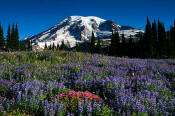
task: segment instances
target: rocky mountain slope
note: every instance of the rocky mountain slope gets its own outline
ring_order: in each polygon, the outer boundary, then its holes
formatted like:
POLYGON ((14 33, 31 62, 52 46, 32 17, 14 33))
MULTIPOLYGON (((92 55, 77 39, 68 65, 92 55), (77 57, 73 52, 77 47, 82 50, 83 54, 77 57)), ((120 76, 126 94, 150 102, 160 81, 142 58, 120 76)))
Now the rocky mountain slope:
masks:
POLYGON ((45 31, 41 33, 24 39, 25 40, 31 40, 34 46, 35 46, 38 48, 44 48, 45 43, 48 45, 55 43, 56 44, 61 44, 62 41, 66 42, 65 43, 65 45, 68 41, 71 47, 75 46, 75 43, 78 42, 82 42, 86 40, 90 40, 91 38, 92 32, 94 32, 95 36, 96 37, 105 38, 109 38, 111 35, 112 30, 118 31, 120 35, 123 34, 124 34, 127 39, 131 34, 133 36, 139 33, 139 32, 143 32, 142 30, 138 30, 129 26, 121 26, 117 24, 113 21, 109 20, 105 20, 94 16, 89 16, 85 17, 81 16, 71 16, 63 20, 59 23, 46 31, 45 31))

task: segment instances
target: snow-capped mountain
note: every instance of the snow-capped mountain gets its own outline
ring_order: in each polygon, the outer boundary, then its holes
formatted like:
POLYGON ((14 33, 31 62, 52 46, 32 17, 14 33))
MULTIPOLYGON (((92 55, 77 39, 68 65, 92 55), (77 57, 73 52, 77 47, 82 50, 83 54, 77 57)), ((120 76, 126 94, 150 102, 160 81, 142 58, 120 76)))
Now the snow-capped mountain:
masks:
POLYGON ((66 44, 68 41, 71 47, 75 46, 76 41, 81 42, 82 42, 86 40, 90 40, 91 38, 92 32, 94 32, 95 37, 106 38, 110 37, 112 33, 111 34, 112 30, 118 31, 120 35, 121 34, 124 34, 126 38, 130 36, 130 35, 134 35, 133 36, 140 32, 144 32, 141 30, 137 30, 133 28, 129 28, 127 31, 126 27, 122 30, 123 27, 120 26, 113 21, 107 20, 102 19, 94 16, 89 16, 85 17, 81 16, 71 16, 63 20, 59 23, 53 27, 37 35, 32 36, 24 39, 25 40, 32 40, 33 45, 38 47, 40 48, 44 48, 45 43, 48 45, 55 43, 56 44, 61 44, 61 43, 63 40, 66 44))

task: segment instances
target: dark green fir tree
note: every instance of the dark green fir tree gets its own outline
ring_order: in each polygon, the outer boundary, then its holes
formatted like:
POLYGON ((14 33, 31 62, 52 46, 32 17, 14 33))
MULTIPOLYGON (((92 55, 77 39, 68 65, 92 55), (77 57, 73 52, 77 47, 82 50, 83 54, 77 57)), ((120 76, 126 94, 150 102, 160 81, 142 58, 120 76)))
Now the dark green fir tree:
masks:
POLYGON ((165 58, 166 56, 166 47, 168 47, 164 44, 166 44, 166 36, 165 27, 163 23, 161 23, 158 19, 158 52, 159 58, 165 58))
POLYGON ((67 45, 66 47, 65 43, 63 39, 60 47, 60 50, 67 50, 67 45))
POLYGON ((101 41, 99 37, 98 37, 97 41, 96 52, 98 53, 102 53, 101 48, 101 41))
POLYGON ((174 25, 172 37, 173 47, 173 51, 172 56, 175 57, 175 19, 174 21, 174 25))
POLYGON ((27 50, 30 51, 32 50, 32 40, 28 40, 27 43, 27 50))
POLYGON ((144 43, 143 46, 143 51, 144 55, 143 53, 144 56, 142 57, 148 57, 146 58, 150 57, 149 58, 153 56, 153 44, 152 39, 153 41, 152 33, 152 29, 150 21, 148 17, 147 18, 147 22, 144 35, 143 42, 144 43))
POLYGON ((7 32, 6 41, 6 48, 9 52, 10 49, 11 43, 11 31, 10 24, 9 24, 7 32))
POLYGON ((59 50, 59 43, 57 43, 56 50, 59 50))
POLYGON ((12 27, 11 36, 11 41, 10 39, 11 46, 10 47, 13 51, 15 49, 16 45, 15 44, 16 42, 15 37, 16 39, 15 34, 15 25, 13 23, 12 27))
POLYGON ((46 41, 45 43, 44 50, 47 50, 48 49, 46 41))
POLYGON ((67 39, 67 43, 66 47, 67 45, 67 50, 71 49, 71 46, 69 41, 67 39))
POLYGON ((15 32, 15 39, 14 37, 15 41, 15 45, 14 46, 15 50, 19 50, 19 38, 18 25, 16 23, 15 32))
POLYGON ((0 49, 3 50, 4 50, 5 45, 4 38, 3 28, 0 22, 0 49))
POLYGON ((92 34, 90 46, 90 53, 94 53, 95 51, 95 37, 93 31, 92 34))
POLYGON ((128 47, 127 45, 128 49, 128 55, 129 57, 133 57, 134 56, 133 53, 134 52, 133 49, 133 37, 130 35, 128 42, 128 47))
POLYGON ((155 18, 154 21, 152 24, 152 42, 151 40, 152 44, 151 50, 152 54, 152 57, 157 57, 158 56, 157 51, 158 38, 157 35, 157 24, 155 18))
POLYGON ((126 37, 125 39, 124 34, 122 34, 122 38, 121 49, 121 54, 122 56, 126 56, 126 37))
POLYGON ((56 47, 54 43, 53 41, 52 50, 55 50, 56 48, 56 47))
POLYGON ((115 55, 115 50, 116 46, 115 43, 115 39, 113 29, 112 31, 111 41, 110 48, 110 52, 109 50, 110 55, 115 55))
POLYGON ((113 55, 118 56, 120 55, 120 37, 118 31, 114 33, 114 47, 113 45, 114 49, 115 53, 114 51, 115 54, 113 55))

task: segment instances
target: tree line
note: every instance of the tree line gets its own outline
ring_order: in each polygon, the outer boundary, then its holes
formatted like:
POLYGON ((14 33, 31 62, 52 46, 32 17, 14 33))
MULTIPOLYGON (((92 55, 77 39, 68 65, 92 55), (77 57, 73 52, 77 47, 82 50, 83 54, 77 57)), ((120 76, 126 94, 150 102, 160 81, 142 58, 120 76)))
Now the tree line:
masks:
POLYGON ((18 29, 18 25, 13 24, 11 28, 11 25, 9 24, 7 32, 6 38, 5 40, 4 34, 3 27, 0 23, 0 50, 3 51, 18 51, 20 49, 19 34, 18 29))
MULTIPOLYGON (((155 19, 152 24, 147 16, 147 22, 145 28, 145 32, 143 33, 139 33, 135 39, 133 36, 128 37, 130 38, 125 38, 124 33, 120 36, 118 32, 119 31, 113 31, 112 34, 109 46, 104 47, 102 44, 100 37, 96 39, 93 32, 92 33, 92 37, 90 41, 91 42, 86 42, 82 43, 82 45, 78 43, 76 43, 76 47, 72 48, 71 49, 70 45, 68 41, 66 45, 63 40, 61 45, 58 44, 56 46, 54 43, 49 45, 49 47, 46 43, 44 49, 49 50, 74 50, 82 52, 98 53, 102 53, 108 55, 123 57, 121 56, 127 56, 133 58, 135 57, 140 58, 174 58, 175 56, 175 20, 174 22, 174 26, 170 26, 170 30, 166 31, 164 25, 158 18, 157 22, 155 19)), ((0 22, 0 50, 3 51, 9 51, 28 50, 32 50, 32 41, 28 39, 27 46, 26 43, 19 42, 19 38, 18 25, 13 24, 12 26, 9 24, 6 37, 5 39, 4 35, 3 28, 0 22)))
POLYGON ((71 47, 69 41, 67 41, 66 45, 65 43, 62 39, 61 45, 60 46, 58 42, 56 45, 53 41, 52 45, 50 42, 50 45, 47 45, 47 43, 45 43, 44 50, 53 50, 51 51, 60 50, 71 50, 71 47))
POLYGON ((95 46, 95 40, 94 35, 92 32, 92 37, 90 45, 90 52, 93 53, 100 53, 106 51, 105 55, 106 54, 114 56, 119 56, 119 57, 123 56, 144 58, 174 58, 175 56, 175 20, 174 22, 174 26, 172 26, 171 25, 170 30, 166 31, 165 28, 164 24, 158 19, 158 21, 154 20, 154 21, 151 25, 151 23, 148 17, 147 18, 147 22, 146 26, 145 31, 144 33, 139 33, 137 37, 138 38, 133 38, 133 36, 130 36, 130 37, 126 39, 123 33, 120 37, 118 32, 112 32, 111 41, 111 42, 109 46, 110 47, 102 48, 101 49, 100 38, 97 44, 95 46))

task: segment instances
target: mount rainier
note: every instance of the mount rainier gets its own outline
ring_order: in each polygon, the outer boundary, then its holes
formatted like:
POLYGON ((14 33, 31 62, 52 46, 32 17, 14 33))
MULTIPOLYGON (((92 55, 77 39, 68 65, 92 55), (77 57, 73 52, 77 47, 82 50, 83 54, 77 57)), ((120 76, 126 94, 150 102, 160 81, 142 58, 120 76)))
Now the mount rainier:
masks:
POLYGON ((41 33, 24 39, 25 40, 30 40, 32 41, 32 45, 38 48, 44 48, 45 44, 49 45, 54 43, 55 45, 57 44, 61 44, 62 41, 66 42, 65 43, 69 42, 71 47, 75 46, 76 42, 82 42, 86 40, 90 40, 91 39, 92 31, 94 32, 95 37, 105 38, 109 38, 111 36, 112 32, 112 30, 118 31, 120 35, 123 34, 127 39, 130 35, 134 36, 139 33, 142 32, 143 34, 143 30, 138 30, 129 26, 121 26, 117 24, 113 21, 109 20, 105 20, 94 16, 89 16, 85 17, 81 16, 70 16, 51 28, 41 33))

